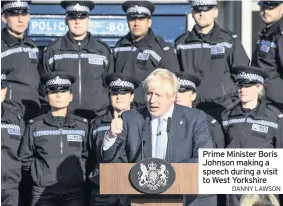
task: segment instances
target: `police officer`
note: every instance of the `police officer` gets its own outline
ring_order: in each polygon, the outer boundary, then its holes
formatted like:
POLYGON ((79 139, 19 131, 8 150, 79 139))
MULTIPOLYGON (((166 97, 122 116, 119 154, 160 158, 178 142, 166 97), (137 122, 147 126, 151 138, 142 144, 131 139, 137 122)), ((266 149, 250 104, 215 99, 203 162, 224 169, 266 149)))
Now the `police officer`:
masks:
POLYGON ((7 82, 6 75, 10 73, 12 69, 1 69, 1 132, 1 205, 3 206, 18 205, 19 197, 19 184, 21 180, 21 162, 18 157, 17 153, 24 130, 24 123, 21 118, 20 113, 21 111, 17 112, 9 108, 2 104, 5 98, 7 91, 7 82))
POLYGON ((117 116, 121 115, 125 111, 131 109, 131 105, 134 99, 134 91, 139 85, 139 81, 134 77, 128 76, 124 74, 120 73, 114 73, 106 76, 105 82, 109 89, 109 96, 111 105, 108 109, 106 114, 102 116, 97 118, 92 122, 89 137, 90 137, 89 142, 90 153, 89 160, 94 164, 91 167, 89 178, 92 183, 92 192, 90 201, 90 205, 97 206, 103 206, 126 205, 127 199, 123 196, 111 196, 99 195, 99 174, 98 176, 99 166, 98 157, 100 152, 98 148, 100 148, 104 138, 105 134, 110 128, 111 123, 115 115, 117 116))
MULTIPOLYGON (((124 73, 129 76, 134 76, 140 81, 144 80, 151 72, 157 68, 165 68, 174 71, 179 71, 179 65, 173 49, 166 43, 162 37, 156 36, 151 28, 152 21, 151 16, 155 9, 155 7, 150 1, 127 1, 123 3, 122 8, 126 15, 130 32, 124 37, 119 40, 114 49, 114 57, 115 71, 118 72, 124 73)), ((145 105, 144 93, 141 85, 135 92, 135 106, 138 107, 145 105)))
MULTIPOLYGON (((196 89, 201 83, 201 82, 200 78, 195 75, 183 72, 177 72, 179 73, 175 73, 179 81, 180 87, 178 94, 177 94, 175 103, 181 105, 192 108, 197 95, 196 93, 196 89)), ((221 125, 218 121, 211 116, 211 115, 207 114, 207 117, 209 129, 214 143, 214 147, 217 148, 224 148, 224 136, 221 125)))
POLYGON ((259 67, 263 69, 269 74, 269 78, 265 82, 267 100, 270 101, 283 111, 283 92, 278 92, 278 88, 283 88, 283 15, 283 1, 259 1, 258 3, 260 7, 260 14, 262 18, 264 24, 266 25, 264 29, 260 32, 255 51, 254 52, 252 60, 252 65, 259 67))
MULTIPOLYGON (((236 74, 236 80, 240 102, 234 106, 224 111, 222 115, 222 125, 223 125, 226 142, 225 144, 227 148, 282 148, 283 138, 283 114, 275 107, 266 103, 263 97, 264 81, 268 76, 261 68, 253 67, 242 66, 238 67, 235 67, 232 72, 236 74)), ((228 195, 228 205, 238 206, 240 201, 241 195, 228 195)))
POLYGON ((237 35, 229 31, 222 29, 214 20, 218 15, 217 0, 191 0, 192 12, 192 16, 196 23, 192 30, 182 35, 176 39, 175 43, 177 54, 181 69, 181 71, 185 71, 196 75, 200 78, 202 83, 197 90, 197 108, 201 109, 212 116, 219 121, 221 119, 220 115, 223 110, 231 105, 236 95, 236 88, 231 76, 230 68, 240 65, 249 65, 249 59, 237 35))
POLYGON ((86 118, 91 119, 98 115, 104 114, 109 104, 109 100, 107 94, 107 90, 103 84, 103 80, 106 74, 113 72, 113 67, 111 53, 110 49, 107 44, 98 39, 94 38, 88 30, 91 21, 89 16, 91 11, 95 6, 92 1, 62 1, 61 5, 66 11, 66 20, 69 30, 66 35, 52 42, 47 48, 44 54, 44 72, 47 73, 52 71, 63 70, 75 76, 77 80, 73 87, 74 100, 71 104, 71 109, 74 110, 75 114, 86 118))
POLYGON ((9 105, 13 110, 13 102, 20 104, 23 111, 23 117, 26 122, 31 118, 35 117, 38 113, 40 106, 38 92, 39 80, 39 76, 37 68, 38 66, 38 49, 33 41, 25 36, 25 34, 30 18, 30 13, 29 6, 27 1, 21 1, 1 1, 2 11, 1 9, 2 21, 6 24, 6 28, 1 30, 1 34, 2 38, 1 43, 1 66, 6 68, 7 67, 13 68, 13 72, 7 76, 8 83, 10 88, 6 98, 11 104, 9 105))
POLYGON ((70 113, 68 107, 73 98, 71 90, 71 86, 75 81, 75 77, 65 72, 58 71, 41 76, 41 83, 46 86, 47 98, 51 109, 48 113, 30 120, 29 122, 19 150, 19 156, 23 163, 23 169, 31 173, 33 185, 32 192, 32 206, 39 205, 74 205, 79 206, 84 204, 83 193, 83 189, 85 170, 85 165, 87 157, 86 142, 87 138, 88 126, 87 120, 70 113))

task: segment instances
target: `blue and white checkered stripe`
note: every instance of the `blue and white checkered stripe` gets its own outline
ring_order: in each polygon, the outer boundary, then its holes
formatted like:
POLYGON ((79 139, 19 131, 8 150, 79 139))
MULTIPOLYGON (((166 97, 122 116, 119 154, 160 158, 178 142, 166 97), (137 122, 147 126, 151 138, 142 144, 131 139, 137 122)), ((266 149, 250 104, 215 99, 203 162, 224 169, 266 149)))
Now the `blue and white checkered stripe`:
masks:
POLYGON ((98 132, 102 131, 106 131, 110 129, 110 126, 100 126, 102 127, 98 127, 98 128, 93 130, 93 135, 94 135, 98 132))
POLYGON ((196 84, 194 82, 187 80, 179 78, 178 78, 180 86, 180 87, 184 87, 189 86, 195 89, 196 89, 196 84))
POLYGON ((27 53, 28 52, 38 53, 39 52, 38 48, 22 47, 18 47, 16 48, 9 49, 6 51, 1 53, 1 58, 7 57, 7 56, 18 53, 25 52, 27 53))
POLYGON ((114 48, 114 50, 115 54, 117 52, 124 52, 131 51, 135 51, 138 49, 135 47, 118 47, 114 48))
POLYGON ((63 131, 57 130, 40 130, 42 131, 37 131, 33 133, 34 137, 47 136, 53 136, 62 134, 63 135, 80 135, 85 136, 85 131, 83 130, 61 130, 63 131))
POLYGON ((257 81, 263 84, 264 83, 264 79, 263 77, 256 74, 254 74, 250 73, 242 72, 238 74, 237 73, 236 80, 246 80, 253 81, 257 81))
POLYGON ((176 46, 177 50, 190 50, 195 49, 208 48, 208 49, 221 47, 232 48, 233 44, 231 44, 227 42, 221 42, 223 43, 218 43, 215 45, 211 45, 207 43, 200 44, 202 43, 194 44, 180 44, 176 46))
MULTIPOLYGON (((59 54, 52 56, 54 57, 49 58, 48 63, 51 64, 55 61, 57 60, 70 59, 78 59, 79 57, 79 55, 78 54, 66 53, 64 54, 59 54)), ((90 59, 95 59, 104 61, 106 65, 108 64, 108 60, 106 56, 97 54, 89 54, 91 53, 85 54, 85 53, 80 55, 81 58, 90 59)))
POLYGON ((66 12, 85 12, 89 13, 90 11, 90 10, 87 6, 81 5, 78 3, 77 4, 68 6, 67 8, 66 6, 66 12))
POLYGON ((22 8, 29 9, 29 6, 27 2, 23 1, 15 1, 8 3, 4 4, 1 10, 2 13, 7 10, 10 9, 18 8, 22 8))
POLYGON ((19 125, 7 124, 1 124, 1 129, 6 129, 8 130, 8 134, 12 135, 16 135, 21 136, 21 130, 19 125))
POLYGON ((150 10, 148 8, 136 5, 133 7, 131 7, 127 9, 126 13, 129 14, 137 14, 135 13, 142 14, 146 14, 150 16, 151 14, 150 10))
POLYGON ((222 122, 223 127, 224 126, 227 126, 233 124, 237 124, 247 122, 245 123, 258 124, 264 126, 272 127, 276 129, 278 128, 278 124, 270 121, 262 120, 255 120, 250 118, 244 119, 246 118, 240 118, 236 119, 230 119, 222 122))

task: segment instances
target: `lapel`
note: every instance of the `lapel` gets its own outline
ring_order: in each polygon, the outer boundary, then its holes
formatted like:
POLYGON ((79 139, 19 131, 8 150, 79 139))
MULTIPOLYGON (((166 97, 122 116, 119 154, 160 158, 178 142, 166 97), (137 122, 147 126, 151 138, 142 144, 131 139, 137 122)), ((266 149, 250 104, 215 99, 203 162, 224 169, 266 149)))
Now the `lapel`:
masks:
POLYGON ((151 158, 152 156, 152 140, 151 123, 151 116, 146 106, 144 107, 143 107, 138 110, 143 120, 141 126, 138 126, 140 137, 141 143, 141 145, 143 140, 144 158, 151 158))
POLYGON ((179 132, 177 131, 181 131, 183 126, 184 125, 179 123, 182 121, 182 111, 180 106, 175 104, 172 117, 171 122, 170 132, 168 136, 168 141, 167 145, 166 158, 165 158, 169 163, 175 160, 176 159, 177 151, 179 147, 179 141, 176 141, 180 138, 178 135, 179 132), (170 159, 169 157, 170 154, 170 159))

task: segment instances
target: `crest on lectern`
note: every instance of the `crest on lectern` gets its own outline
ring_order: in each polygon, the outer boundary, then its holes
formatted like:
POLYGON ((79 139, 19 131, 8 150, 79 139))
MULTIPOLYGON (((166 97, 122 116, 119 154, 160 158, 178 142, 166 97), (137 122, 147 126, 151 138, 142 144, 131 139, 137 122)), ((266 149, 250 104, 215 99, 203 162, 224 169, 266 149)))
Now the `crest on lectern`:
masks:
POLYGON ((162 159, 152 158, 148 158, 150 159, 145 159, 135 164, 135 166, 131 169, 129 177, 130 177, 130 181, 133 187, 140 192, 150 194, 156 194, 164 192, 169 188, 171 187, 175 180, 175 172, 172 166, 166 161, 162 159))

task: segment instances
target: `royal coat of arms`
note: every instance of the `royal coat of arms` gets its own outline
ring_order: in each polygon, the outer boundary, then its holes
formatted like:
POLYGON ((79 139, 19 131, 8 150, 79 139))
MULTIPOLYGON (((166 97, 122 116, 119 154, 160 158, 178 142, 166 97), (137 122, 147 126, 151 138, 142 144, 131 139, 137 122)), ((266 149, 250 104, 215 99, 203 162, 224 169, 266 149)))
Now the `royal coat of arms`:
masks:
POLYGON ((146 166, 145 164, 141 163, 140 164, 140 171, 137 172, 139 186, 143 188, 147 188, 152 191, 158 190, 161 187, 165 187, 167 183, 169 176, 169 172, 164 164, 159 164, 159 167, 156 166, 158 165, 152 162, 146 166))

